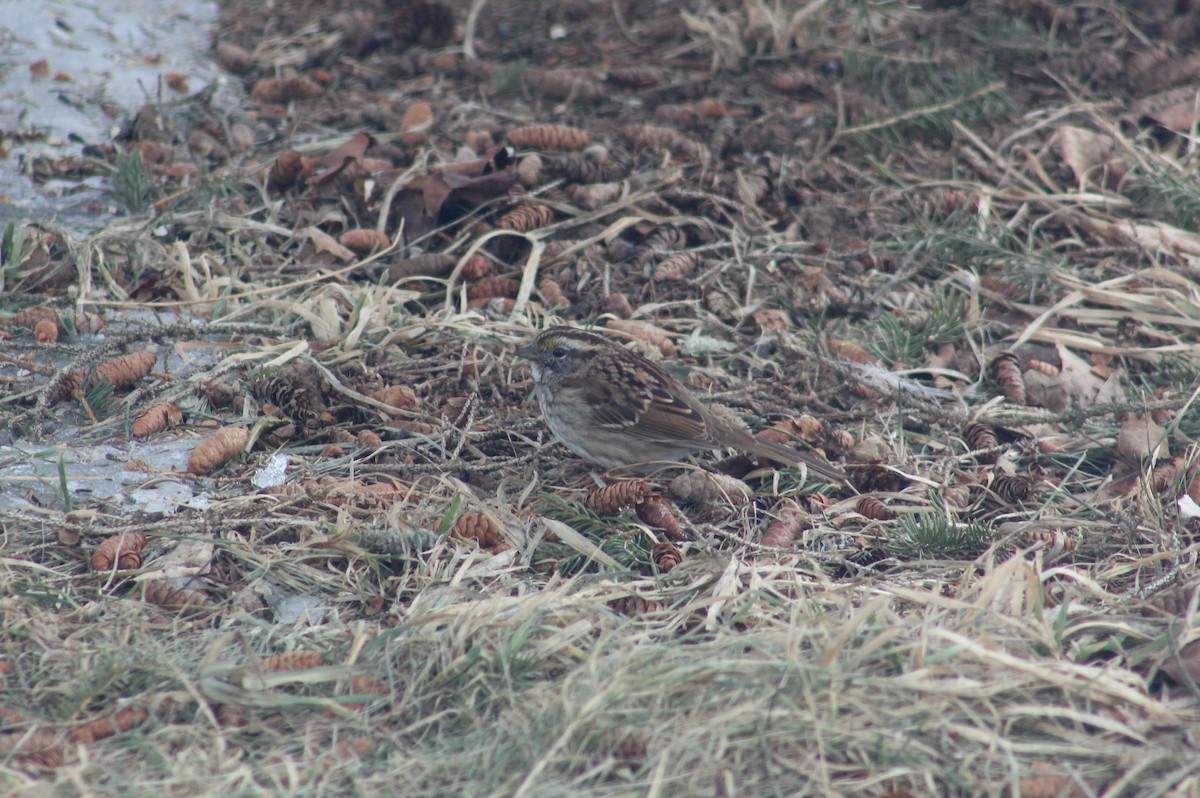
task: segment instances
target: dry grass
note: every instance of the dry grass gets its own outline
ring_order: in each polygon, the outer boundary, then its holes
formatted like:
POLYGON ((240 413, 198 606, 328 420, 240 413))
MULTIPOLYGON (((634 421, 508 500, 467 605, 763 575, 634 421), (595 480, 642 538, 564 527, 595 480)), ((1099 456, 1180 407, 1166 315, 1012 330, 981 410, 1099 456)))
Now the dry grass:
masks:
MULTIPOLYGON (((350 141, 365 108, 392 108, 372 75, 400 75, 433 103, 436 123, 370 202, 365 183, 279 192, 264 183, 274 150, 216 164, 195 184, 158 186, 159 219, 123 218, 85 242, 38 234, 0 259, 4 284, 109 316, 108 336, 37 345, 16 318, 0 367, 7 479, 0 519, 0 792, 38 794, 632 796, 911 795, 1197 796, 1196 526, 1176 504, 1200 489, 1197 462, 1200 331, 1199 202, 1189 141, 1133 112, 1165 65, 1110 88, 1124 107, 1080 87, 1114 53, 1132 63, 1147 23, 1103 2, 1045 19, 1046 3, 981 4, 958 15, 881 3, 706 3, 694 9, 577 10, 612 46, 612 67, 662 67, 674 84, 629 71, 595 95, 596 74, 572 74, 564 96, 541 96, 511 65, 548 60, 549 17, 506 38, 491 34, 522 8, 493 1, 472 6, 467 60, 432 70, 439 48, 335 50, 332 90, 300 112, 299 152, 323 154, 350 141), (598 479, 546 436, 512 348, 549 322, 600 324, 621 317, 620 293, 634 318, 664 330, 627 335, 640 351, 688 363, 691 383, 758 427, 785 421, 852 474, 855 490, 730 460, 719 465, 750 486, 675 505, 681 562, 664 573, 653 553, 672 534, 635 507, 602 517, 583 505, 598 479), (574 122, 608 147, 629 176, 594 209, 571 202, 570 180, 546 176, 522 196, 492 195, 472 216, 493 221, 522 202, 552 209, 554 223, 531 230, 481 230, 464 221, 399 235, 419 215, 392 201, 474 132, 543 122, 574 122), (72 375, 153 344, 172 373, 122 394, 106 384, 55 403, 72 375), (718 99, 735 125, 703 119, 657 149, 621 131, 630 121, 663 127, 655 106, 718 99), (247 442, 202 477, 181 476, 189 449, 218 427, 245 427, 247 442), (131 530, 150 537, 140 569, 92 572, 88 554, 105 538, 131 530), (212 502, 161 517, 129 502, 130 490, 183 482, 212 502), (128 428, 142 410, 175 401, 188 420, 134 447, 128 428), (105 472, 74 467, 81 451, 145 480, 109 497, 86 492, 105 472), (352 227, 389 233, 391 248, 340 257, 335 234, 352 227), (475 303, 477 253, 507 282, 499 302, 475 303), (260 490, 249 480, 278 450, 291 458, 286 487, 260 490), (799 520, 793 546, 762 546, 764 531, 783 516, 799 520), (439 274, 410 273, 396 265, 423 252, 449 256, 439 274), (654 268, 682 248, 701 254, 668 280, 654 268), (322 664, 286 671, 270 656, 315 651, 322 664), (122 315, 147 309, 208 319, 204 325, 122 315), (556 307, 541 281, 551 278, 567 301, 556 307)), ((230 9, 221 36, 289 67, 358 31, 346 18, 334 37, 315 5, 288 9, 321 35, 285 32, 259 41, 267 8, 230 9)), ((591 66, 573 32, 553 57, 591 66)), ((676 471, 650 481, 664 496, 676 471)))

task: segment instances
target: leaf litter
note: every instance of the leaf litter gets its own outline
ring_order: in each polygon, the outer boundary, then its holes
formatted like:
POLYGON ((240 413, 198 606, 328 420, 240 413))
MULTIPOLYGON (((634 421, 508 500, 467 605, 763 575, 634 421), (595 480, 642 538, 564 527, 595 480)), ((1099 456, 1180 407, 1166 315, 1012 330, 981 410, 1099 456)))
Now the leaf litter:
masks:
POLYGON ((840 3, 655 5, 414 2, 336 10, 303 1, 265 6, 224 2, 214 50, 245 101, 232 113, 202 91, 146 105, 83 159, 35 159, 35 180, 109 178, 128 213, 83 237, 44 221, 15 226, 0 241, 5 350, 0 356, 4 629, 0 651, 0 780, 22 789, 66 774, 101 795, 149 782, 192 793, 383 790, 416 794, 857 794, 1185 795, 1195 791, 1196 655, 1197 348, 1199 220, 1187 106, 1154 98, 1186 81, 1187 11, 1019 2, 957 8, 840 3), (708 458, 647 477, 597 473, 553 443, 530 400, 532 378, 511 352, 535 330, 557 321, 593 326, 679 371, 693 388, 774 440, 812 449, 848 471, 851 485, 825 485, 744 457, 708 458))

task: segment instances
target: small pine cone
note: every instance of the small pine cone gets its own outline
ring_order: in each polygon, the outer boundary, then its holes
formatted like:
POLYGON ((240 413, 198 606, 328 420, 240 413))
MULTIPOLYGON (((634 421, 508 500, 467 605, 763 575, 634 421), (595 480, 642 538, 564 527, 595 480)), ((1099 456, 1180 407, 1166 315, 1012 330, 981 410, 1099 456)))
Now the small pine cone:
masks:
POLYGON ((498 321, 508 319, 512 314, 515 308, 515 299, 506 297, 483 297, 468 301, 468 307, 482 311, 485 318, 498 321))
POLYGON ((757 437, 784 445, 790 446, 794 445, 794 441, 798 439, 811 445, 821 444, 826 438, 826 428, 824 423, 811 415, 805 414, 779 422, 770 427, 759 432, 757 437))
POLYGON ((591 489, 588 493, 583 502, 586 507, 600 516, 613 516, 619 514, 624 508, 637 505, 644 501, 649 494, 649 487, 645 480, 622 480, 606 486, 591 489))
POLYGON ((571 151, 582 150, 591 143, 590 137, 586 131, 565 125, 533 125, 513 129, 507 133, 506 139, 513 147, 546 150, 571 151))
POLYGON ((863 496, 856 502, 855 511, 861 515, 871 520, 882 521, 891 520, 895 518, 895 514, 881 501, 877 498, 872 496, 863 496))
POLYGON ((595 210, 612 202, 621 195, 622 187, 618 183, 599 182, 588 185, 579 185, 572 189, 569 194, 571 203, 584 210, 595 210))
POLYGON ((91 563, 93 570, 102 572, 111 570, 115 564, 118 570, 130 570, 140 568, 143 562, 142 550, 147 546, 147 539, 144 534, 137 532, 127 532, 109 537, 92 552, 91 563))
POLYGON ((507 549, 507 545, 495 523, 485 513, 467 513, 462 515, 457 519, 451 536, 463 541, 472 540, 476 541, 481 548, 497 551, 507 549))
POLYGON ((499 229, 513 230, 519 232, 528 232, 548 225, 553 219, 553 212, 549 207, 542 205, 521 204, 498 219, 495 226, 499 229))
POLYGON ((1078 544, 1075 540, 1058 528, 1049 529, 1027 529, 1022 531, 1018 538, 1018 545, 1025 545, 1043 543, 1049 548, 1068 552, 1076 550, 1078 544))
POLYGON ((835 339, 831 339, 830 345, 839 356, 848 360, 865 365, 881 365, 879 359, 870 353, 860 345, 853 342, 835 339))
POLYGON ((35 326, 33 332, 34 340, 38 343, 46 344, 56 342, 59 335, 59 326, 55 321, 47 320, 40 320, 35 326))
POLYGON ((195 475, 205 475, 237 456, 245 446, 249 438, 249 432, 243 428, 223 428, 201 442, 189 455, 188 472, 195 475))
POLYGON ((375 483, 365 483, 356 479, 330 479, 322 478, 314 495, 324 492, 320 499, 334 506, 350 505, 365 509, 388 509, 407 491, 407 486, 397 481, 391 480, 375 483))
POLYGON ((132 385, 150 373, 157 358, 152 352, 130 354, 107 361, 98 365, 89 373, 85 371, 75 372, 59 383, 57 389, 48 396, 47 401, 51 404, 61 401, 105 381, 115 389, 121 389, 132 385))
POLYGON ((347 454, 341 446, 331 443, 324 446, 319 455, 319 459, 335 459, 343 457, 347 454))
MULTIPOLYGON (((601 145, 591 145, 582 152, 556 158, 551 165, 554 174, 569 183, 593 184, 616 184, 628 177, 631 171, 628 165, 611 159, 608 150, 601 145)), ((608 197, 610 201, 616 197, 613 189, 604 189, 601 193, 608 197)), ((599 198, 591 202, 592 208, 605 204, 599 198)))
POLYGON ((695 470, 689 470, 673 479, 669 487, 670 494, 679 501, 701 504, 706 503, 727 502, 734 507, 744 506, 754 499, 754 491, 741 480, 728 475, 695 470))
POLYGON ((604 313, 612 314, 623 320, 627 320, 633 315, 633 310, 632 305, 628 297, 623 293, 616 292, 608 294, 601 298, 599 305, 599 310, 604 313))
POLYGON ((470 286, 467 293, 469 299, 473 300, 480 299, 490 299, 496 297, 515 298, 519 291, 520 282, 514 279, 501 277, 487 277, 470 286))
POLYGON ((395 5, 398 9, 392 21, 392 33, 398 43, 404 47, 418 45, 431 49, 445 47, 453 38, 455 27, 455 17, 451 6, 435 0, 410 0, 404 3, 395 5))
POLYGON ((132 426, 132 432, 135 437, 144 438, 168 428, 173 428, 183 421, 184 415, 183 410, 169 402, 161 402, 152 406, 137 417, 132 426))
POLYGON ((940 216, 949 216, 974 206, 976 201, 975 195, 961 190, 938 190, 928 200, 923 203, 924 210, 931 215, 940 216))
POLYGON ((382 439, 378 434, 371 430, 361 430, 358 434, 357 441, 360 446, 371 449, 376 449, 382 446, 382 439))
POLYGON ((416 146, 425 142, 434 123, 434 114, 432 106, 428 103, 423 101, 413 103, 406 108, 402 116, 400 124, 400 141, 407 146, 416 146))
POLYGON ((363 255, 368 254, 374 251, 387 249, 390 244, 390 240, 387 234, 373 229, 354 229, 344 232, 339 238, 339 243, 356 254, 363 255))
POLYGON ((225 728, 237 729, 246 726, 248 721, 245 708, 239 705, 233 704, 221 704, 216 707, 215 713, 218 723, 225 728))
POLYGON ((419 409, 420 403, 413 389, 409 386, 396 384, 375 390, 370 393, 368 397, 401 411, 413 411, 419 409))
POLYGON ((1021 503, 1029 497, 1032 491, 1032 483, 1026 478, 1001 473, 997 473, 991 481, 991 490, 1004 501, 1011 503, 1021 503))
POLYGON ((834 457, 846 455, 853 449, 857 442, 852 433, 846 430, 835 430, 829 431, 825 438, 824 447, 830 456, 834 457))
POLYGON ((991 371, 994 378, 1001 388, 1007 400, 1015 405, 1027 405, 1026 388, 1019 359, 1016 354, 1010 351, 1006 351, 996 356, 991 363, 991 371))
POLYGON ((388 283, 395 283, 403 279, 419 277, 444 278, 452 272, 458 260, 453 256, 440 253, 430 253, 415 256, 392 263, 388 269, 388 283))
POLYGON ((777 507, 776 518, 768 526, 761 539, 761 545, 766 546, 784 548, 792 546, 801 536, 810 516, 793 500, 786 499, 777 507))
POLYGON ((642 124, 624 126, 618 131, 619 135, 635 149, 667 149, 676 138, 680 136, 679 131, 671 128, 642 124))
POLYGON ((654 346, 666 357, 673 357, 677 352, 677 348, 664 330, 650 323, 637 320, 625 319, 608 319, 605 323, 606 328, 619 332, 646 342, 654 346))
POLYGON ((88 722, 74 729, 69 733, 68 737, 72 742, 85 744, 109 738, 121 733, 128 732, 148 719, 150 713, 143 707, 126 707, 113 715, 88 722))
POLYGON ((683 538, 683 532, 669 502, 658 496, 651 496, 636 506, 637 514, 640 520, 652 528, 659 529, 666 533, 669 538, 676 540, 683 538))
POLYGON ((19 733, 0 735, 0 757, 16 769, 39 771, 50 771, 62 767, 64 759, 63 744, 60 734, 52 732, 23 732, 19 733))
POLYGON ((767 176, 757 173, 745 173, 738 171, 736 175, 736 187, 738 198, 745 204, 749 206, 757 206, 766 199, 771 188, 770 182, 767 176))
POLYGON ((552 309, 567 307, 570 303, 566 297, 559 283, 555 280, 551 278, 543 278, 538 284, 538 291, 545 303, 547 308, 552 309))
POLYGON ((1059 376, 1061 371, 1059 367, 1053 364, 1039 360, 1033 359, 1028 362, 1026 369, 1034 371, 1051 378, 1055 378, 1059 376))
POLYGON ((391 690, 385 682, 377 677, 364 675, 352 677, 350 684, 350 691, 355 694, 364 695, 373 695, 387 697, 391 696, 391 690))
POLYGON ((861 492, 899 492, 907 485, 907 481, 894 471, 881 465, 870 464, 854 466, 851 470, 855 487, 861 492))
POLYGON ((729 292, 722 288, 714 286, 704 288, 704 304, 714 315, 723 320, 730 320, 735 316, 739 308, 739 303, 729 292))
POLYGON ((464 135, 463 139, 465 146, 477 155, 481 156, 487 151, 496 145, 491 132, 485 129, 468 130, 464 135))
POLYGON ((672 255, 659 262, 654 268, 653 277, 654 281, 682 281, 688 279, 701 263, 701 258, 699 254, 691 251, 684 251, 672 255))
POLYGON ((545 98, 558 101, 573 100, 587 102, 599 99, 607 93, 605 87, 594 79, 590 70, 561 68, 550 70, 528 69, 524 74, 526 82, 532 89, 545 98))
POLYGON ((82 334, 95 334, 100 332, 107 326, 104 317, 96 313, 77 310, 73 317, 73 321, 76 332, 82 334))
POLYGON ((324 93, 324 89, 316 82, 304 76, 296 76, 285 78, 267 78, 259 80, 251 91, 251 97, 255 100, 273 103, 285 103, 298 100, 306 100, 318 97, 324 93))
POLYGON ((669 572, 680 563, 683 557, 681 550, 670 542, 659 542, 652 546, 650 554, 651 560, 659 571, 663 573, 669 572))
POLYGON ((294 671, 312 669, 324 665, 325 660, 321 653, 309 650, 298 650, 279 655, 275 655, 265 658, 262 663, 262 669, 272 671, 294 671))
MULTIPOLYGON (((656 107, 654 117, 656 122, 664 125, 695 129, 705 127, 714 117, 708 117, 698 104, 686 103, 684 104, 664 104, 656 107)), ((713 101, 709 101, 715 103, 714 108, 721 105, 713 101)))
POLYGON ((823 513, 833 507, 836 502, 833 498, 819 493, 812 493, 804 496, 805 502, 808 506, 808 510, 813 513, 823 513))
POLYGON ((429 435, 433 434, 439 430, 439 426, 433 423, 425 422, 409 419, 394 419, 390 421, 391 426, 399 429, 408 431, 418 435, 429 435))
POLYGON ((666 611, 666 605, 659 601, 645 598, 635 595, 628 595, 609 601, 608 605, 614 612, 627 617, 633 617, 666 611))
POLYGON ((642 242, 637 259, 638 266, 645 266, 649 264, 660 254, 682 250, 687 246, 687 237, 683 230, 673 225, 662 225, 655 228, 642 242))
POLYGON ((154 580, 144 583, 143 600, 185 617, 200 617, 216 611, 211 598, 201 591, 174 587, 162 580, 154 580))
POLYGON ((287 150, 279 155, 268 171, 267 184, 269 188, 275 191, 281 191, 285 190, 297 182, 302 175, 303 163, 300 153, 294 150, 287 150))
POLYGON ((788 94, 810 94, 819 93, 819 87, 825 84, 815 74, 806 70, 795 70, 772 75, 768 80, 768 85, 777 91, 788 94))
POLYGON ((156 355, 151 352, 129 354, 106 362, 96 368, 96 379, 105 379, 115 388, 122 388, 130 386, 149 375, 157 359, 156 355))
POLYGON ((646 88, 658 85, 665 79, 659 70, 648 67, 638 66, 609 69, 605 75, 605 80, 614 85, 626 88, 646 88))
POLYGON ((941 494, 944 505, 956 510, 965 510, 972 502, 972 486, 968 483, 946 485, 943 489, 941 494))
POLYGON ((335 761, 342 763, 352 763, 359 762, 367 758, 376 748, 376 740, 366 737, 343 737, 339 738, 332 748, 332 755, 335 761))
POLYGON ((1180 474, 1187 462, 1186 458, 1178 457, 1156 468, 1151 474, 1150 483, 1152 490, 1159 492, 1167 491, 1178 479, 1180 474))
POLYGON ((486 255, 480 252, 476 252, 469 257, 464 264, 460 272, 460 276, 465 280, 471 282, 477 281, 489 275, 492 270, 491 262, 486 255))
POLYGON ((989 274, 980 275, 980 284, 981 288, 999 295, 1004 298, 1012 300, 1021 300, 1027 298, 1027 292, 1015 285, 989 274))
POLYGON ((527 188, 533 188, 540 185, 545 165, 544 161, 538 154, 534 153, 521 158, 516 168, 519 184, 527 188))
POLYGON ((15 314, 11 320, 13 325, 24 327, 32 331, 36 330, 39 323, 46 321, 53 323, 57 329, 60 325, 59 313, 52 308, 44 305, 28 307, 15 314))
POLYGON ((682 161, 708 163, 711 159, 711 152, 705 144, 690 137, 684 136, 677 136, 670 144, 668 148, 674 159, 682 161))
MULTIPOLYGON (((971 451, 992 450, 1000 446, 995 429, 992 425, 973 420, 965 421, 962 427, 963 437, 971 451)), ((981 462, 995 462, 997 453, 992 452, 988 454, 982 454, 977 458, 981 462)))

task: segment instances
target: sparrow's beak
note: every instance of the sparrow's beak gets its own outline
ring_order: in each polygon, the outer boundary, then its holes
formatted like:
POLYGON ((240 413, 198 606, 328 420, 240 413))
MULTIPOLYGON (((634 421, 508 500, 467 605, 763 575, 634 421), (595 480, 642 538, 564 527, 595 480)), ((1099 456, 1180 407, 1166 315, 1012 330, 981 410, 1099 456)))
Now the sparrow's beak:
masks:
POLYGON ((527 360, 531 360, 535 359, 536 353, 536 347, 532 344, 527 344, 515 350, 515 354, 519 357, 527 360))

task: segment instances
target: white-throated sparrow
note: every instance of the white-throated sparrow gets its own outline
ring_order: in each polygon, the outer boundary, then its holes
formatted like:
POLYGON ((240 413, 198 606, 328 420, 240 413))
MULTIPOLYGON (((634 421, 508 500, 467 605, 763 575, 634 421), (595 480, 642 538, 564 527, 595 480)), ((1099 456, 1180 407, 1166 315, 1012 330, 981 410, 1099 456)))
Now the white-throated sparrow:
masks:
POLYGON ((595 333, 557 325, 537 335, 532 342, 516 350, 516 355, 530 361, 538 399, 549 429, 573 452, 606 468, 658 460, 675 461, 696 450, 730 448, 790 464, 802 464, 828 480, 845 481, 845 473, 806 454, 757 437, 706 407, 690 391, 655 363, 595 333))

